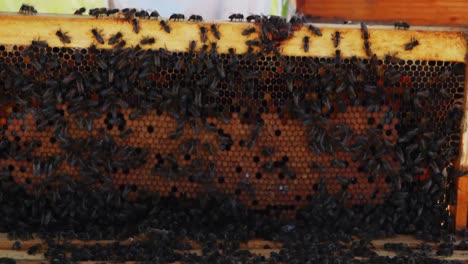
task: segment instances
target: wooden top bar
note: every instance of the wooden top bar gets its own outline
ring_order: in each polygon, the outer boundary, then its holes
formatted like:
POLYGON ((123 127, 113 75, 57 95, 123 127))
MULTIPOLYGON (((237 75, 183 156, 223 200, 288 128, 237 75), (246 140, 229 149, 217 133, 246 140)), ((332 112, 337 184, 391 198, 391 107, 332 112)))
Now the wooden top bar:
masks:
MULTIPOLYGON (((240 33, 248 27, 260 27, 252 23, 219 21, 198 23, 183 21, 179 22, 167 21, 172 33, 166 33, 160 25, 160 20, 139 19, 141 29, 139 34, 134 33, 130 22, 117 18, 95 18, 90 16, 46 15, 29 16, 6 13, 1 13, 0 18, 0 44, 7 45, 29 45, 33 39, 46 40, 50 46, 87 47, 94 44, 99 48, 112 48, 106 41, 117 32, 121 32, 128 48, 137 46, 143 37, 154 37, 157 42, 153 45, 141 47, 154 49, 165 48, 172 51, 187 51, 191 40, 197 41, 197 49, 201 49, 200 27, 204 26, 208 29, 207 40, 204 44, 217 43, 218 53, 227 53, 229 48, 234 48, 238 54, 248 51, 244 41, 258 39, 258 33, 254 33, 247 37, 240 33), (72 40, 70 44, 63 44, 55 34, 58 29, 68 33, 72 40), (105 41, 104 46, 94 40, 91 31, 94 27, 101 31, 105 41), (210 26, 216 22, 221 33, 221 39, 217 40, 209 30, 210 26)), ((395 54, 400 58, 406 60, 435 60, 461 62, 465 62, 466 44, 463 32, 453 31, 437 31, 437 29, 423 30, 395 30, 391 27, 369 26, 371 49, 379 57, 383 57, 387 54, 395 54), (413 37, 419 40, 420 45, 409 51, 405 51, 404 46, 413 37)), ((361 36, 359 25, 346 26, 334 25, 315 25, 322 30, 323 37, 314 36, 305 26, 294 32, 291 38, 278 45, 283 55, 292 56, 306 56, 329 57, 335 56, 335 49, 333 45, 332 34, 336 31, 341 31, 342 39, 339 47, 343 58, 355 56, 365 58, 364 42, 361 36), (303 52, 303 36, 310 36, 310 49, 308 53, 303 52)))

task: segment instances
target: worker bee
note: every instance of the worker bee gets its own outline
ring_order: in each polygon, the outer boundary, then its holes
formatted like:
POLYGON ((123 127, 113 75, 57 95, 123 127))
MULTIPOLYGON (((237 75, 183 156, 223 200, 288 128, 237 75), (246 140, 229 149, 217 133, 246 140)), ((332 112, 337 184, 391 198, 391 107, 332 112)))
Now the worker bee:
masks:
POLYGON ((66 31, 64 34, 60 29, 56 31, 56 35, 60 40, 63 43, 71 43, 71 37, 68 36, 66 31))
POLYGON ((410 26, 407 22, 403 21, 398 21, 394 23, 394 28, 397 29, 404 29, 406 30, 410 28, 410 26))
POLYGON ((132 21, 133 31, 137 34, 139 33, 140 29, 138 20, 135 18, 133 18, 132 21))
POLYGON ((304 24, 305 20, 304 16, 301 14, 296 13, 296 14, 291 17, 289 23, 293 26, 302 26, 304 24))
POLYGON ((171 31, 171 28, 169 26, 166 22, 167 21, 161 20, 160 23, 161 27, 168 33, 172 32, 171 31))
POLYGON ((194 54, 197 43, 197 42, 193 40, 189 42, 189 54, 194 54))
MULTIPOLYGON (((341 50, 337 49, 335 52, 335 64, 338 64, 342 62, 341 54, 341 50)), ((344 83, 343 84, 344 86, 344 83)), ((337 91, 338 93, 338 90, 337 91)))
POLYGON ((147 38, 143 38, 140 42, 140 44, 145 45, 151 45, 155 43, 155 38, 153 37, 145 37, 147 38))
POLYGON ((199 22, 203 21, 203 17, 199 15, 191 15, 188 20, 188 21, 192 21, 199 22))
POLYGON ((413 37, 412 36, 410 42, 405 44, 405 50, 411 50, 416 46, 420 44, 418 40, 417 40, 413 37))
POLYGON ((218 26, 214 24, 212 24, 210 28, 212 32, 216 39, 217 38, 219 40, 221 36, 220 37, 220 33, 218 29, 218 26))
POLYGON ((108 9, 106 13, 107 16, 113 15, 119 12, 120 10, 115 8, 113 9, 108 9))
POLYGON ((205 43, 207 40, 207 34, 206 34, 208 30, 206 27, 202 26, 200 28, 200 38, 203 43, 205 43))
POLYGON ((243 14, 242 14, 236 13, 238 14, 233 14, 228 17, 232 23, 233 19, 234 20, 242 21, 244 18, 243 14))
POLYGON ((258 40, 248 40, 245 42, 247 46, 255 46, 259 47, 260 45, 260 41, 258 40))
POLYGON ((184 20, 185 18, 186 17, 182 14, 172 14, 169 19, 169 21, 172 20, 176 21, 177 20, 184 20))
POLYGON ((36 254, 40 251, 42 247, 41 248, 41 244, 36 244, 28 248, 27 253, 27 254, 31 255, 35 255, 36 254))
POLYGON ((385 55, 385 59, 386 63, 398 64, 398 63, 403 60, 395 55, 397 55, 397 53, 391 54, 390 53, 385 55))
POLYGON ((101 35, 100 34, 101 31, 99 31, 95 28, 93 29, 91 30, 93 31, 91 31, 94 37, 100 44, 104 44, 104 41, 101 35))
POLYGON ((22 4, 19 10, 19 13, 24 14, 34 15, 37 14, 37 10, 34 7, 30 5, 22 4))
POLYGON ((124 15, 125 20, 130 21, 130 20, 136 13, 137 12, 136 9, 126 9, 122 10, 122 12, 124 15))
POLYGON ((109 39, 108 44, 111 45, 115 44, 115 43, 122 38, 122 34, 119 32, 117 33, 109 39))
POLYGON ((309 31, 310 31, 314 34, 318 36, 322 36, 322 34, 320 30, 321 29, 319 29, 312 25, 309 25, 308 27, 309 31))
POLYGON ((369 35, 367 27, 365 23, 363 22, 361 22, 361 29, 362 35, 364 40, 368 40, 369 39, 369 35))
POLYGON ((365 51, 367 56, 370 57, 372 56, 372 52, 370 46, 370 42, 366 39, 365 38, 364 43, 365 51))
POLYGON ((46 41, 38 40, 33 40, 31 43, 31 45, 36 46, 40 48, 46 48, 48 47, 48 43, 46 41))
POLYGON ((13 245, 12 246, 12 250, 20 250, 21 246, 21 242, 19 241, 15 241, 13 245))
POLYGON ((97 18, 101 15, 106 15, 107 13, 107 9, 105 8, 93 8, 95 9, 90 9, 89 11, 89 15, 95 16, 97 18))
POLYGON ((339 46, 341 38, 342 38, 341 35, 342 34, 338 31, 337 31, 332 35, 332 39, 334 42, 334 47, 337 48, 339 46))
POLYGON ((142 11, 138 11, 135 13, 135 17, 144 18, 150 18, 150 14, 146 11, 144 10, 140 10, 142 11))
POLYGON ((253 27, 252 27, 245 29, 242 31, 242 35, 247 36, 255 32, 257 30, 253 27))
POLYGON ((113 50, 114 52, 118 51, 126 45, 126 41, 124 40, 120 41, 117 45, 115 45, 113 50))
POLYGON ((82 15, 85 11, 86 13, 86 8, 85 7, 81 7, 83 8, 80 8, 74 12, 74 15, 82 15))
POLYGON ((151 12, 150 17, 151 18, 156 18, 156 19, 161 16, 159 15, 158 11, 155 10, 151 12))
POLYGON ((309 44, 310 38, 307 36, 306 35, 303 39, 303 46, 304 52, 308 52, 309 50, 309 44))
POLYGON ((258 22, 259 22, 261 17, 258 15, 250 15, 246 17, 246 21, 250 23, 251 21, 258 22))

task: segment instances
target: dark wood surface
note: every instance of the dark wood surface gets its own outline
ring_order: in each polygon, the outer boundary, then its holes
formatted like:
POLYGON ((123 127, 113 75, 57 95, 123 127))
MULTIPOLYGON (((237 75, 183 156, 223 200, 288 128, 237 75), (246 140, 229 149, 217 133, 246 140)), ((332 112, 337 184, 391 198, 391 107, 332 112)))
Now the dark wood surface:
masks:
MULTIPOLYGON (((41 240, 35 239, 27 241, 22 241, 21 248, 20 250, 12 250, 11 247, 15 241, 8 239, 6 234, 0 232, 0 256, 12 258, 18 261, 17 263, 41 263, 46 260, 42 251, 35 255, 28 255, 26 252, 29 247, 38 243, 41 243, 41 240)), ((371 242, 375 252, 379 255, 384 256, 397 256, 395 252, 384 250, 384 243, 404 243, 410 248, 414 250, 424 242, 414 238, 413 236, 401 235, 391 238, 374 240, 371 242)), ((269 241, 261 240, 254 240, 241 244, 240 248, 250 250, 253 254, 262 255, 268 258, 271 251, 278 252, 281 247, 281 244, 269 241), (264 249, 264 245, 268 245, 271 249, 264 249)), ((468 261, 468 251, 460 251, 456 250, 452 256, 446 257, 436 256, 437 245, 432 243, 428 243, 433 249, 431 257, 439 259, 451 260, 468 261)), ((93 244, 97 242, 101 244, 112 243, 116 241, 83 241, 75 240, 70 243, 77 246, 93 244)), ((186 252, 201 254, 201 247, 196 243, 192 243, 193 249, 186 252)), ((130 243, 131 241, 140 238, 134 238, 123 241, 119 241, 123 244, 130 243)), ((91 261, 88 261, 84 263, 96 263, 91 261)), ((123 262, 126 263, 135 263, 133 262, 123 262)), ((459 239, 456 244, 460 242, 459 239)))
POLYGON ((304 14, 323 21, 341 20, 387 22, 391 23, 397 20, 403 20, 415 25, 429 25, 462 26, 468 26, 468 0, 364 0, 297 0, 297 10, 304 14))

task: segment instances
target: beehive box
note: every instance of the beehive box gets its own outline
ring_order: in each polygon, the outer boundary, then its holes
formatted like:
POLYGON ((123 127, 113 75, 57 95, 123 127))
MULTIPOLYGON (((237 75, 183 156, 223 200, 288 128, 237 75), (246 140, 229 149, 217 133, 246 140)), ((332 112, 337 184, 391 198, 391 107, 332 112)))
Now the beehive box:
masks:
POLYGON ((158 191, 161 195, 193 198, 202 193, 218 190, 233 196, 255 209, 292 215, 325 186, 328 193, 344 195, 348 204, 381 204, 389 198, 401 202, 395 195, 408 185, 414 185, 414 189, 433 197, 444 197, 447 181, 442 170, 458 161, 460 144, 460 128, 464 102, 466 41, 460 32, 397 30, 386 27, 369 28, 371 56, 367 55, 361 30, 355 26, 320 26, 321 36, 315 35, 305 24, 282 29, 278 31, 252 23, 224 23, 168 22, 170 33, 156 19, 139 19, 137 34, 132 23, 121 18, 102 18, 58 16, 34 16, 2 15, 0 22, 3 142, 2 175, 10 175, 20 184, 32 185, 43 182, 54 184, 68 177, 79 179, 93 186, 111 183, 116 188, 127 189, 136 194, 141 190, 158 191), (70 43, 63 42, 55 33, 59 30, 69 36, 70 43), (108 41, 119 32, 124 36, 112 46, 108 41), (103 45, 92 35, 95 27, 105 41, 103 45), (414 39, 420 43, 409 51, 404 47, 414 39), (142 45, 142 39, 155 38, 155 44, 142 45), (256 31, 248 36, 241 33, 249 27, 256 31), (220 39, 212 32, 212 24, 219 30, 220 39), (305 37, 309 38, 308 51, 304 51, 305 37))

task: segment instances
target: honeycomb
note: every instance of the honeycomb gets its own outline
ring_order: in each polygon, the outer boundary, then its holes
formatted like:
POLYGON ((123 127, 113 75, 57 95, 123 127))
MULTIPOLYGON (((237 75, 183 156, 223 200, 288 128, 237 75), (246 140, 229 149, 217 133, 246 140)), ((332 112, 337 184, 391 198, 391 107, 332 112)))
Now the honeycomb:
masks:
MULTIPOLYGON (((440 162, 445 166, 459 155, 460 106, 463 102, 465 64, 456 62, 419 60, 403 60, 393 56, 363 58, 292 56, 257 53, 219 53, 208 44, 204 52, 175 52, 164 49, 143 49, 139 47, 115 49, 51 47, 35 42, 30 45, 0 45, 0 96, 2 176, 11 176, 20 184, 31 186, 41 183, 52 185, 74 178, 96 186, 110 183, 115 187, 137 194, 143 190, 169 196, 194 198, 203 193, 220 190, 237 198, 254 209, 290 214, 307 204, 311 197, 321 191, 343 196, 349 205, 382 204, 401 183, 402 158, 397 150, 404 148, 404 156, 418 161, 414 149, 443 156, 440 162), (408 144, 407 134, 418 129, 418 143, 408 144), (434 141, 440 142, 441 149, 429 149, 425 144, 434 141)), ((424 181, 431 177, 429 159, 419 159, 409 181, 424 181)))

